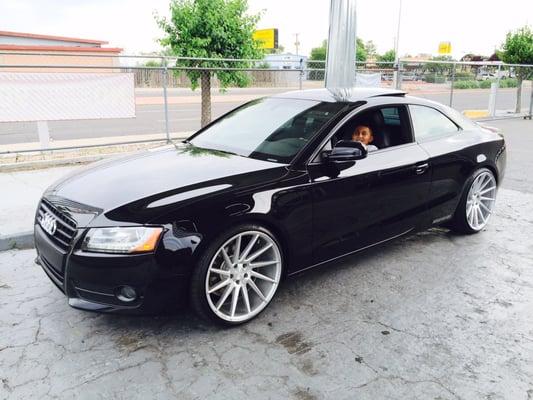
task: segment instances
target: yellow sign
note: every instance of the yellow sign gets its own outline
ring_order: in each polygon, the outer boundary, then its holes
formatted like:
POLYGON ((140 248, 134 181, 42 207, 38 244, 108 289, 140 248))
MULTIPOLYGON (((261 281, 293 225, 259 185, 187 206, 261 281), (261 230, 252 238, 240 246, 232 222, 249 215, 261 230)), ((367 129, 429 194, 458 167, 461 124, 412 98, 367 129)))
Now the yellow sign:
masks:
POLYGON ((253 39, 260 42, 260 47, 264 49, 273 49, 278 48, 278 29, 272 28, 274 29, 266 29, 258 30, 254 31, 253 35, 253 39))
POLYGON ((439 48, 438 53, 443 55, 450 54, 451 54, 452 51, 451 42, 440 42, 439 44, 439 48))

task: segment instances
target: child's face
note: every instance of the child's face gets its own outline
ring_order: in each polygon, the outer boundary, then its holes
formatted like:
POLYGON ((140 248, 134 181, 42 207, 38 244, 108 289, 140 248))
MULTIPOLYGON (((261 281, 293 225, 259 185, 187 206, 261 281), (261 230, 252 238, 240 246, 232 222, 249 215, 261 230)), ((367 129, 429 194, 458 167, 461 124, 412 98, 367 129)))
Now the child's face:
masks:
POLYGON ((373 140, 373 137, 372 132, 369 127, 361 125, 355 129, 355 130, 352 135, 352 140, 360 142, 366 145, 370 144, 373 140))

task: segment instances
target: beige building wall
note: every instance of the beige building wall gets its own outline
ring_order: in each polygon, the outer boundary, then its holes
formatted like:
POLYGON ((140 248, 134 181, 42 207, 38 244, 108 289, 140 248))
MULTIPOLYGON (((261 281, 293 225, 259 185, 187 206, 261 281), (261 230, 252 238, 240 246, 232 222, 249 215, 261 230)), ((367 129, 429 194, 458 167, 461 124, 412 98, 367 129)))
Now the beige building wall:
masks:
POLYGON ((108 54, 100 52, 53 52, 49 55, 42 55, 38 52, 24 51, 24 53, 37 53, 32 55, 9 54, 4 53, 12 53, 8 51, 1 51, 5 54, 0 54, 0 71, 5 72, 91 72, 95 73, 100 72, 119 72, 119 69, 93 68, 83 68, 84 66, 107 67, 119 67, 120 65, 118 57, 119 53, 110 53, 108 54), (38 68, 42 65, 50 66, 57 65, 80 66, 80 68, 38 68), (8 65, 21 65, 28 66, 35 65, 36 67, 23 67, 17 68, 8 65), (51 55, 52 54, 60 54, 58 55, 51 55))

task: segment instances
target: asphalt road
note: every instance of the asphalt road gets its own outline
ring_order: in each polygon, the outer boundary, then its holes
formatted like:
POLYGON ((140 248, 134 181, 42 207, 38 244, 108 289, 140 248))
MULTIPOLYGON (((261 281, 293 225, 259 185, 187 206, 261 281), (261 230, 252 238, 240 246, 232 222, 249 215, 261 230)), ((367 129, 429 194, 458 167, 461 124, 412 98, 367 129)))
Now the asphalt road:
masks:
POLYGON ((487 228, 477 235, 459 236, 437 228, 384 245, 285 281, 269 309, 248 325, 224 330, 202 323, 187 311, 165 316, 135 317, 96 314, 70 309, 63 296, 33 262, 34 250, 0 252, 0 399, 79 399, 112 398, 133 400, 149 398, 168 399, 292 399, 297 400, 336 399, 531 400, 533 396, 533 260, 533 158, 533 121, 516 120, 492 121, 504 132, 508 148, 508 170, 498 194, 497 208, 487 228))
MULTIPOLYGON (((71 121, 53 121, 48 123, 51 136, 54 140, 66 140, 82 138, 99 138, 104 137, 152 134, 165 132, 165 118, 163 104, 136 104, 136 118, 130 119, 89 120, 71 121)), ((200 104, 188 100, 200 93, 182 89, 174 89, 169 91, 170 99, 175 98, 184 100, 183 104, 169 104, 169 132, 188 132, 197 130, 200 126, 200 104)), ((231 89, 218 99, 215 98, 212 107, 212 116, 215 118, 248 101, 253 97, 260 97, 286 91, 286 88, 251 88, 247 89, 231 89), (241 100, 227 101, 223 96, 232 96, 232 99, 242 96, 241 100)), ((0 145, 8 144, 34 142, 38 141, 36 122, 31 122, 25 123, 0 123, 0 145)), ((472 109, 488 109, 489 90, 455 90, 453 100, 453 106, 459 110, 472 109)), ((516 89, 500 89, 497 98, 497 110, 514 110, 516 98, 516 89)), ((412 94, 422 97, 449 104, 450 94, 446 92, 419 91, 412 94)), ((138 89, 136 95, 139 100, 160 96, 160 91, 153 89, 138 89)), ((525 86, 522 98, 522 104, 524 109, 529 106, 530 96, 530 90, 525 86)), ((215 91, 212 95, 220 95, 215 91)))

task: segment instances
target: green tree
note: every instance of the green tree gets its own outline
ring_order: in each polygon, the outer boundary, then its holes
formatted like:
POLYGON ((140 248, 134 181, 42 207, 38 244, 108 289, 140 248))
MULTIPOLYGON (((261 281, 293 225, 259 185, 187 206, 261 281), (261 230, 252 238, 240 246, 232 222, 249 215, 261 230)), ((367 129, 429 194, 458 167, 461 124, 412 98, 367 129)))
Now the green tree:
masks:
MULTIPOLYGON (((327 40, 324 40, 320 46, 311 49, 310 55, 308 59, 308 68, 314 69, 325 69, 325 63, 322 61, 325 61, 327 56, 327 40)), ((363 62, 367 60, 367 53, 364 42, 360 38, 356 38, 356 61, 363 62)), ((324 71, 311 71, 309 75, 309 79, 314 80, 320 80, 324 79, 324 71)))
MULTIPOLYGON (((260 15, 247 15, 248 5, 246 0, 170 0, 170 18, 161 18, 156 15, 156 21, 166 35, 159 41, 162 45, 171 48, 173 56, 218 59, 255 59, 262 58, 263 54, 258 44, 252 37, 260 15)), ((222 89, 232 85, 243 87, 249 85, 249 77, 245 72, 232 70, 219 70, 215 71, 201 68, 251 68, 251 63, 245 61, 231 62, 220 60, 186 60, 178 58, 175 66, 189 68, 186 72, 191 82, 191 86, 194 91, 198 86, 200 81, 202 104, 202 112, 201 123, 202 127, 209 123, 211 119, 211 77, 216 74, 222 89)))
MULTIPOLYGON (((502 61, 511 64, 524 64, 533 65, 533 32, 530 27, 526 26, 514 32, 508 32, 505 41, 502 46, 502 50, 498 54, 502 61)), ((514 67, 517 80, 517 95, 515 112, 520 113, 521 109, 522 82, 533 78, 533 67, 514 67)))
POLYGON ((394 64, 396 60, 396 54, 394 49, 391 49, 381 55, 378 54, 376 58, 379 63, 380 61, 379 67, 382 68, 393 68, 394 64), (385 64, 380 64, 383 63, 385 64))
POLYGON ((374 58, 378 56, 377 50, 376 46, 372 40, 368 40, 364 45, 367 55, 368 58, 374 58))
POLYGON ((364 43, 362 39, 358 38, 356 40, 356 61, 360 62, 364 62, 366 61, 368 56, 366 48, 364 43))

